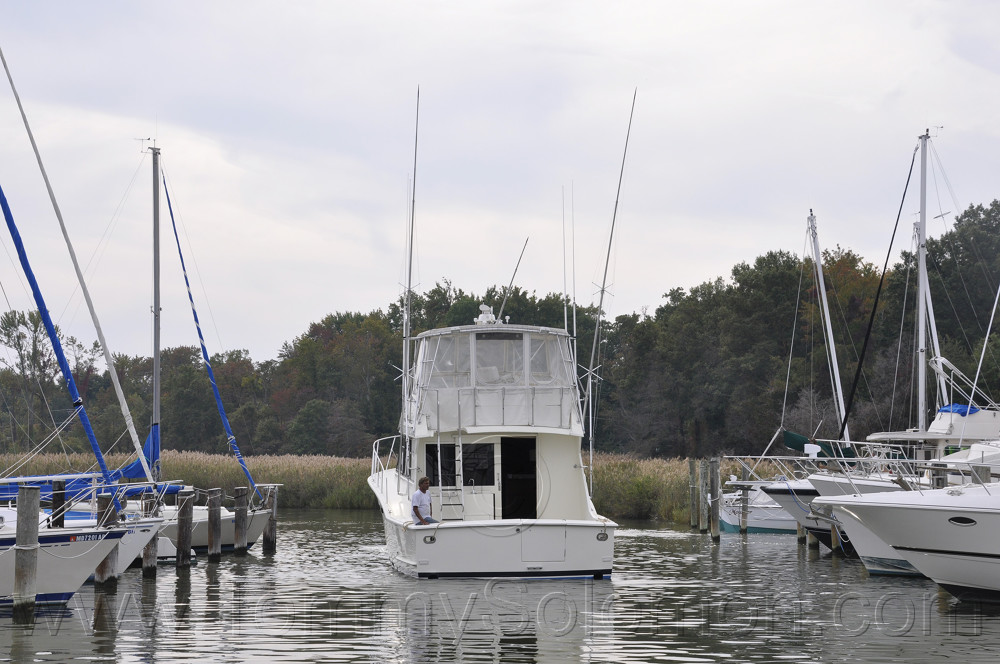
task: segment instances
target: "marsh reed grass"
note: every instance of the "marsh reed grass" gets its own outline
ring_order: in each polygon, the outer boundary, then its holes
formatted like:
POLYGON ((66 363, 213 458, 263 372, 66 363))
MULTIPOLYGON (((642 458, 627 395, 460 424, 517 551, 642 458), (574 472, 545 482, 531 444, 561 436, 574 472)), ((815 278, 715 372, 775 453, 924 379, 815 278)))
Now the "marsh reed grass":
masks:
MULTIPOLYGON (((601 453, 594 456, 594 502, 598 512, 611 518, 663 520, 682 523, 688 520, 689 480, 687 459, 643 459, 626 455, 601 453)), ((369 458, 347 458, 317 455, 305 456, 245 456, 248 467, 257 483, 280 483, 279 504, 285 508, 315 507, 347 509, 378 509, 377 503, 367 484, 371 463, 369 458)), ((177 480, 202 489, 220 487, 230 497, 235 487, 248 484, 235 458, 226 455, 164 450, 161 459, 163 480, 177 480)), ((46 474, 94 468, 93 457, 83 454, 62 455, 46 454, 35 457, 15 474, 46 474)), ((123 455, 108 455, 108 467, 117 468, 129 460, 123 455)), ((0 454, 0 467, 11 468, 20 456, 0 454)), ((734 464, 723 463, 722 479, 739 472, 734 464)))

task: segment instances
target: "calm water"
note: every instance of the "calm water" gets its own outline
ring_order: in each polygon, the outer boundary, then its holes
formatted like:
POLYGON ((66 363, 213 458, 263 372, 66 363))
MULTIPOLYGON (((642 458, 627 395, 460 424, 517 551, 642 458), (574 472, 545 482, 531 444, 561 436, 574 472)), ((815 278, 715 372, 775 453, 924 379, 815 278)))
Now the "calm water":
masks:
POLYGON ((241 560, 230 556, 214 566, 201 561, 187 573, 161 566, 157 580, 144 583, 138 570, 129 570, 112 596, 86 588, 65 609, 40 615, 33 628, 13 627, 9 615, 0 615, 0 658, 18 662, 116 661, 129 662, 350 662, 539 662, 576 660, 598 662, 938 662, 945 657, 960 662, 1000 661, 1000 608, 958 604, 929 581, 868 577, 861 564, 798 547, 793 536, 723 534, 721 545, 713 546, 707 537, 644 522, 619 530, 613 581, 500 581, 410 580, 394 573, 384 559, 379 515, 365 512, 285 511, 279 527, 279 551, 272 557, 253 553, 241 560))

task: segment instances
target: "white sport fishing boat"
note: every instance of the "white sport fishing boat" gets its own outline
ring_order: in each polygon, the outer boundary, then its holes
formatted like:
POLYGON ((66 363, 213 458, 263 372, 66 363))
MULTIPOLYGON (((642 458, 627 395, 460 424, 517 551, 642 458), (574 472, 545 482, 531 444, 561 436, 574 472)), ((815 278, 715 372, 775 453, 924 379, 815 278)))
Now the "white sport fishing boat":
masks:
POLYGON ((399 571, 413 577, 610 577, 612 569, 616 523, 597 514, 589 493, 580 446, 584 430, 571 336, 565 330, 501 323, 484 304, 475 324, 427 331, 417 336, 413 376, 405 395, 399 436, 375 442, 369 484, 377 497, 383 517, 389 561, 399 571), (440 522, 425 526, 415 522, 410 500, 422 476, 431 478, 432 516, 440 522))

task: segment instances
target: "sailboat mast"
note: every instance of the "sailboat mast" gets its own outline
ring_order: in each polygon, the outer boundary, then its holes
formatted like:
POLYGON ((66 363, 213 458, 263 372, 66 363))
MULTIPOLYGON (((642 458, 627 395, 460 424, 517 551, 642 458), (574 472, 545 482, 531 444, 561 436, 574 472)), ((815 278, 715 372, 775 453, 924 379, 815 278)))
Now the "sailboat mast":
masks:
MULTIPOLYGON (((154 450, 159 450, 160 429, 160 398, 161 394, 160 347, 160 285, 159 208, 160 194, 159 175, 160 171, 159 162, 160 149, 152 146, 153 188, 153 343, 153 380, 151 436, 154 450)), ((160 468, 156 463, 152 469, 154 481, 159 481, 160 468)))
POLYGON ((920 206, 917 230, 918 289, 917 306, 917 341, 918 393, 918 431, 927 431, 927 392, 926 385, 927 355, 926 338, 927 316, 926 295, 928 291, 926 260, 926 189, 928 128, 920 138, 921 155, 920 160, 920 206))
POLYGON ((829 351, 828 358, 832 379, 834 383, 836 403, 839 410, 839 419, 844 422, 842 435, 844 441, 850 441, 850 436, 846 421, 844 399, 836 353, 836 349, 825 286, 821 252, 818 240, 818 234, 815 215, 811 209, 807 222, 813 248, 814 266, 817 278, 818 293, 821 303, 825 334, 829 351))

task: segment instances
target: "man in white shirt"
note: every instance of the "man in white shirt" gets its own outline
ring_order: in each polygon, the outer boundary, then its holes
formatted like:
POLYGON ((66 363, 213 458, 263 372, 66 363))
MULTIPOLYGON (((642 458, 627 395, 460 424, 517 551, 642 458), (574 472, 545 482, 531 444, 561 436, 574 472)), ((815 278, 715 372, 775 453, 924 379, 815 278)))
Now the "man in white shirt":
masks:
POLYGON ((430 525, 438 522, 430 516, 432 512, 431 501, 431 497, 427 492, 430 485, 430 479, 426 476, 418 479, 418 490, 413 494, 412 501, 412 509, 415 525, 430 525))

